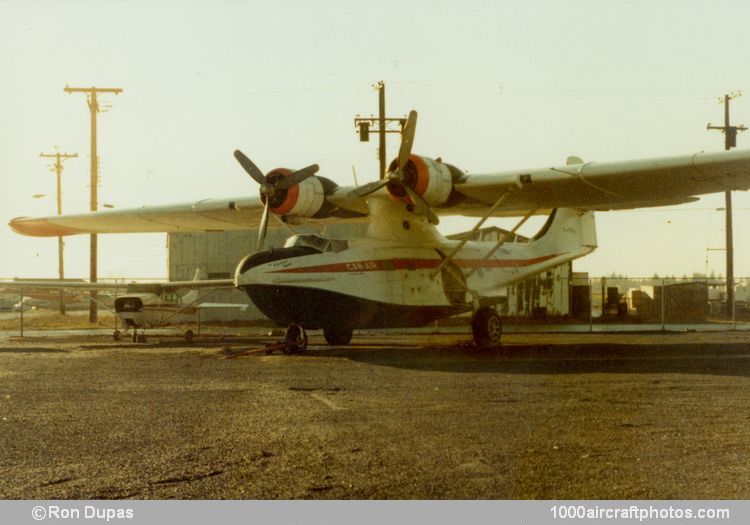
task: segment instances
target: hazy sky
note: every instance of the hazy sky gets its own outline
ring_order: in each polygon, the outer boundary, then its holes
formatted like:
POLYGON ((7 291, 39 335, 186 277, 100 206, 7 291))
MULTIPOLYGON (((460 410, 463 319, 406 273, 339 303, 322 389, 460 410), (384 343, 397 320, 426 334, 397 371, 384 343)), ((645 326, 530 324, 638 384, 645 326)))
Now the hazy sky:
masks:
MULTIPOLYGON (((324 176, 351 185, 353 165, 361 182, 377 178, 377 141, 359 143, 353 124, 353 116, 377 113, 377 94, 372 84, 385 80, 388 116, 401 117, 413 108, 420 113, 414 152, 443 159, 470 172, 560 165, 571 154, 593 161, 652 157, 723 149, 723 135, 705 130, 706 123, 722 124, 723 110, 717 99, 726 92, 743 89, 747 94, 732 103, 733 123, 750 123, 750 74, 743 45, 750 19, 750 3, 741 1, 438 1, 117 1, 0 1, 0 277, 57 275, 57 239, 22 238, 3 225, 12 217, 54 214, 54 178, 40 152, 77 152, 81 157, 65 162, 63 211, 80 212, 88 210, 89 114, 84 94, 64 94, 63 86, 121 87, 125 93, 100 97, 112 110, 99 115, 100 202, 124 207, 257 193, 257 186, 238 166, 231 153, 238 146, 265 171, 278 166, 301 167, 317 161, 324 176)), ((636 276, 724 272, 724 233, 722 193, 688 206, 640 212, 598 213, 599 250, 573 266, 596 276, 616 272, 636 276)), ((100 236, 99 276, 166 277, 165 234, 100 236)), ((750 276, 750 196, 742 191, 735 194, 736 276, 750 276)), ((88 276, 88 237, 69 237, 66 242, 66 275, 77 278, 88 276)), ((472 222, 444 220, 446 232, 469 228, 472 222)), ((739 136, 738 147, 750 147, 750 133, 739 136)), ((394 157, 399 143, 394 135, 389 142, 389 155, 394 157)))

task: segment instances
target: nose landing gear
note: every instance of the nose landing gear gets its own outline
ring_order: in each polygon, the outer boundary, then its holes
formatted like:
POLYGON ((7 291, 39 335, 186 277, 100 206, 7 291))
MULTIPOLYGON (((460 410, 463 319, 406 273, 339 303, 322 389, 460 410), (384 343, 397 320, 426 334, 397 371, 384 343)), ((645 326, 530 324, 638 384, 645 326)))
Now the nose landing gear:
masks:
POLYGON ((307 348, 308 340, 307 335, 302 326, 292 322, 286 330, 282 352, 287 355, 304 352, 307 348))

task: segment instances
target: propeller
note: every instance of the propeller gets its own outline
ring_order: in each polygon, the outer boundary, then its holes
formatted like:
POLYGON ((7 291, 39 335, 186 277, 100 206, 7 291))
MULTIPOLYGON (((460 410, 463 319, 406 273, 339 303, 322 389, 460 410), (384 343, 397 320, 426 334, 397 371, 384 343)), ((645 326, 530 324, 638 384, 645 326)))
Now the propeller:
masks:
MULTIPOLYGON (((239 150, 234 150, 234 156, 239 163, 243 168, 260 186, 261 199, 264 201, 264 209, 262 213, 256 250, 261 251, 265 241, 272 198, 275 196, 281 196, 281 202, 285 196, 285 193, 279 193, 299 184, 316 173, 319 169, 318 164, 313 164, 302 169, 294 172, 287 176, 278 175, 274 177, 268 175, 264 175, 258 167, 243 153, 239 150)), ((273 204, 276 206, 280 205, 280 202, 273 204)))
POLYGON ((347 199, 353 200, 361 198, 374 192, 387 185, 392 184, 406 192, 413 204, 417 213, 428 217, 429 222, 433 224, 439 224, 439 219, 426 201, 406 183, 406 169, 408 165, 416 130, 417 112, 412 110, 409 114, 404 128, 395 170, 390 172, 381 180, 368 183, 353 190, 347 194, 347 199))

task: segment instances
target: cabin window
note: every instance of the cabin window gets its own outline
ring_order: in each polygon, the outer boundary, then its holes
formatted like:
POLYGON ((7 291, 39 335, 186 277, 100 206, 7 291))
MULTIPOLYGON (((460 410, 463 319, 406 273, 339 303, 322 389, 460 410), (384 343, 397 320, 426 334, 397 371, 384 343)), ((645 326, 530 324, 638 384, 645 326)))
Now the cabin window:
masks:
POLYGON ((297 234, 287 239, 284 248, 297 247, 309 247, 321 252, 339 252, 348 249, 348 241, 340 239, 333 239, 317 234, 297 234))

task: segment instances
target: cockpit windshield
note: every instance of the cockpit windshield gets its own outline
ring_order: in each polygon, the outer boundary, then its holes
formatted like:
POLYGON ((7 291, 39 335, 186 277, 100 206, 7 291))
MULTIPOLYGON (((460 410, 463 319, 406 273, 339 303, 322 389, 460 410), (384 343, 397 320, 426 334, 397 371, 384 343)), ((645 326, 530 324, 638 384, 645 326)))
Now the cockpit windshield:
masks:
POLYGON ((321 252, 339 252, 348 249, 348 241, 340 239, 334 239, 316 234, 296 234, 288 238, 284 246, 286 248, 302 246, 312 248, 321 252))

